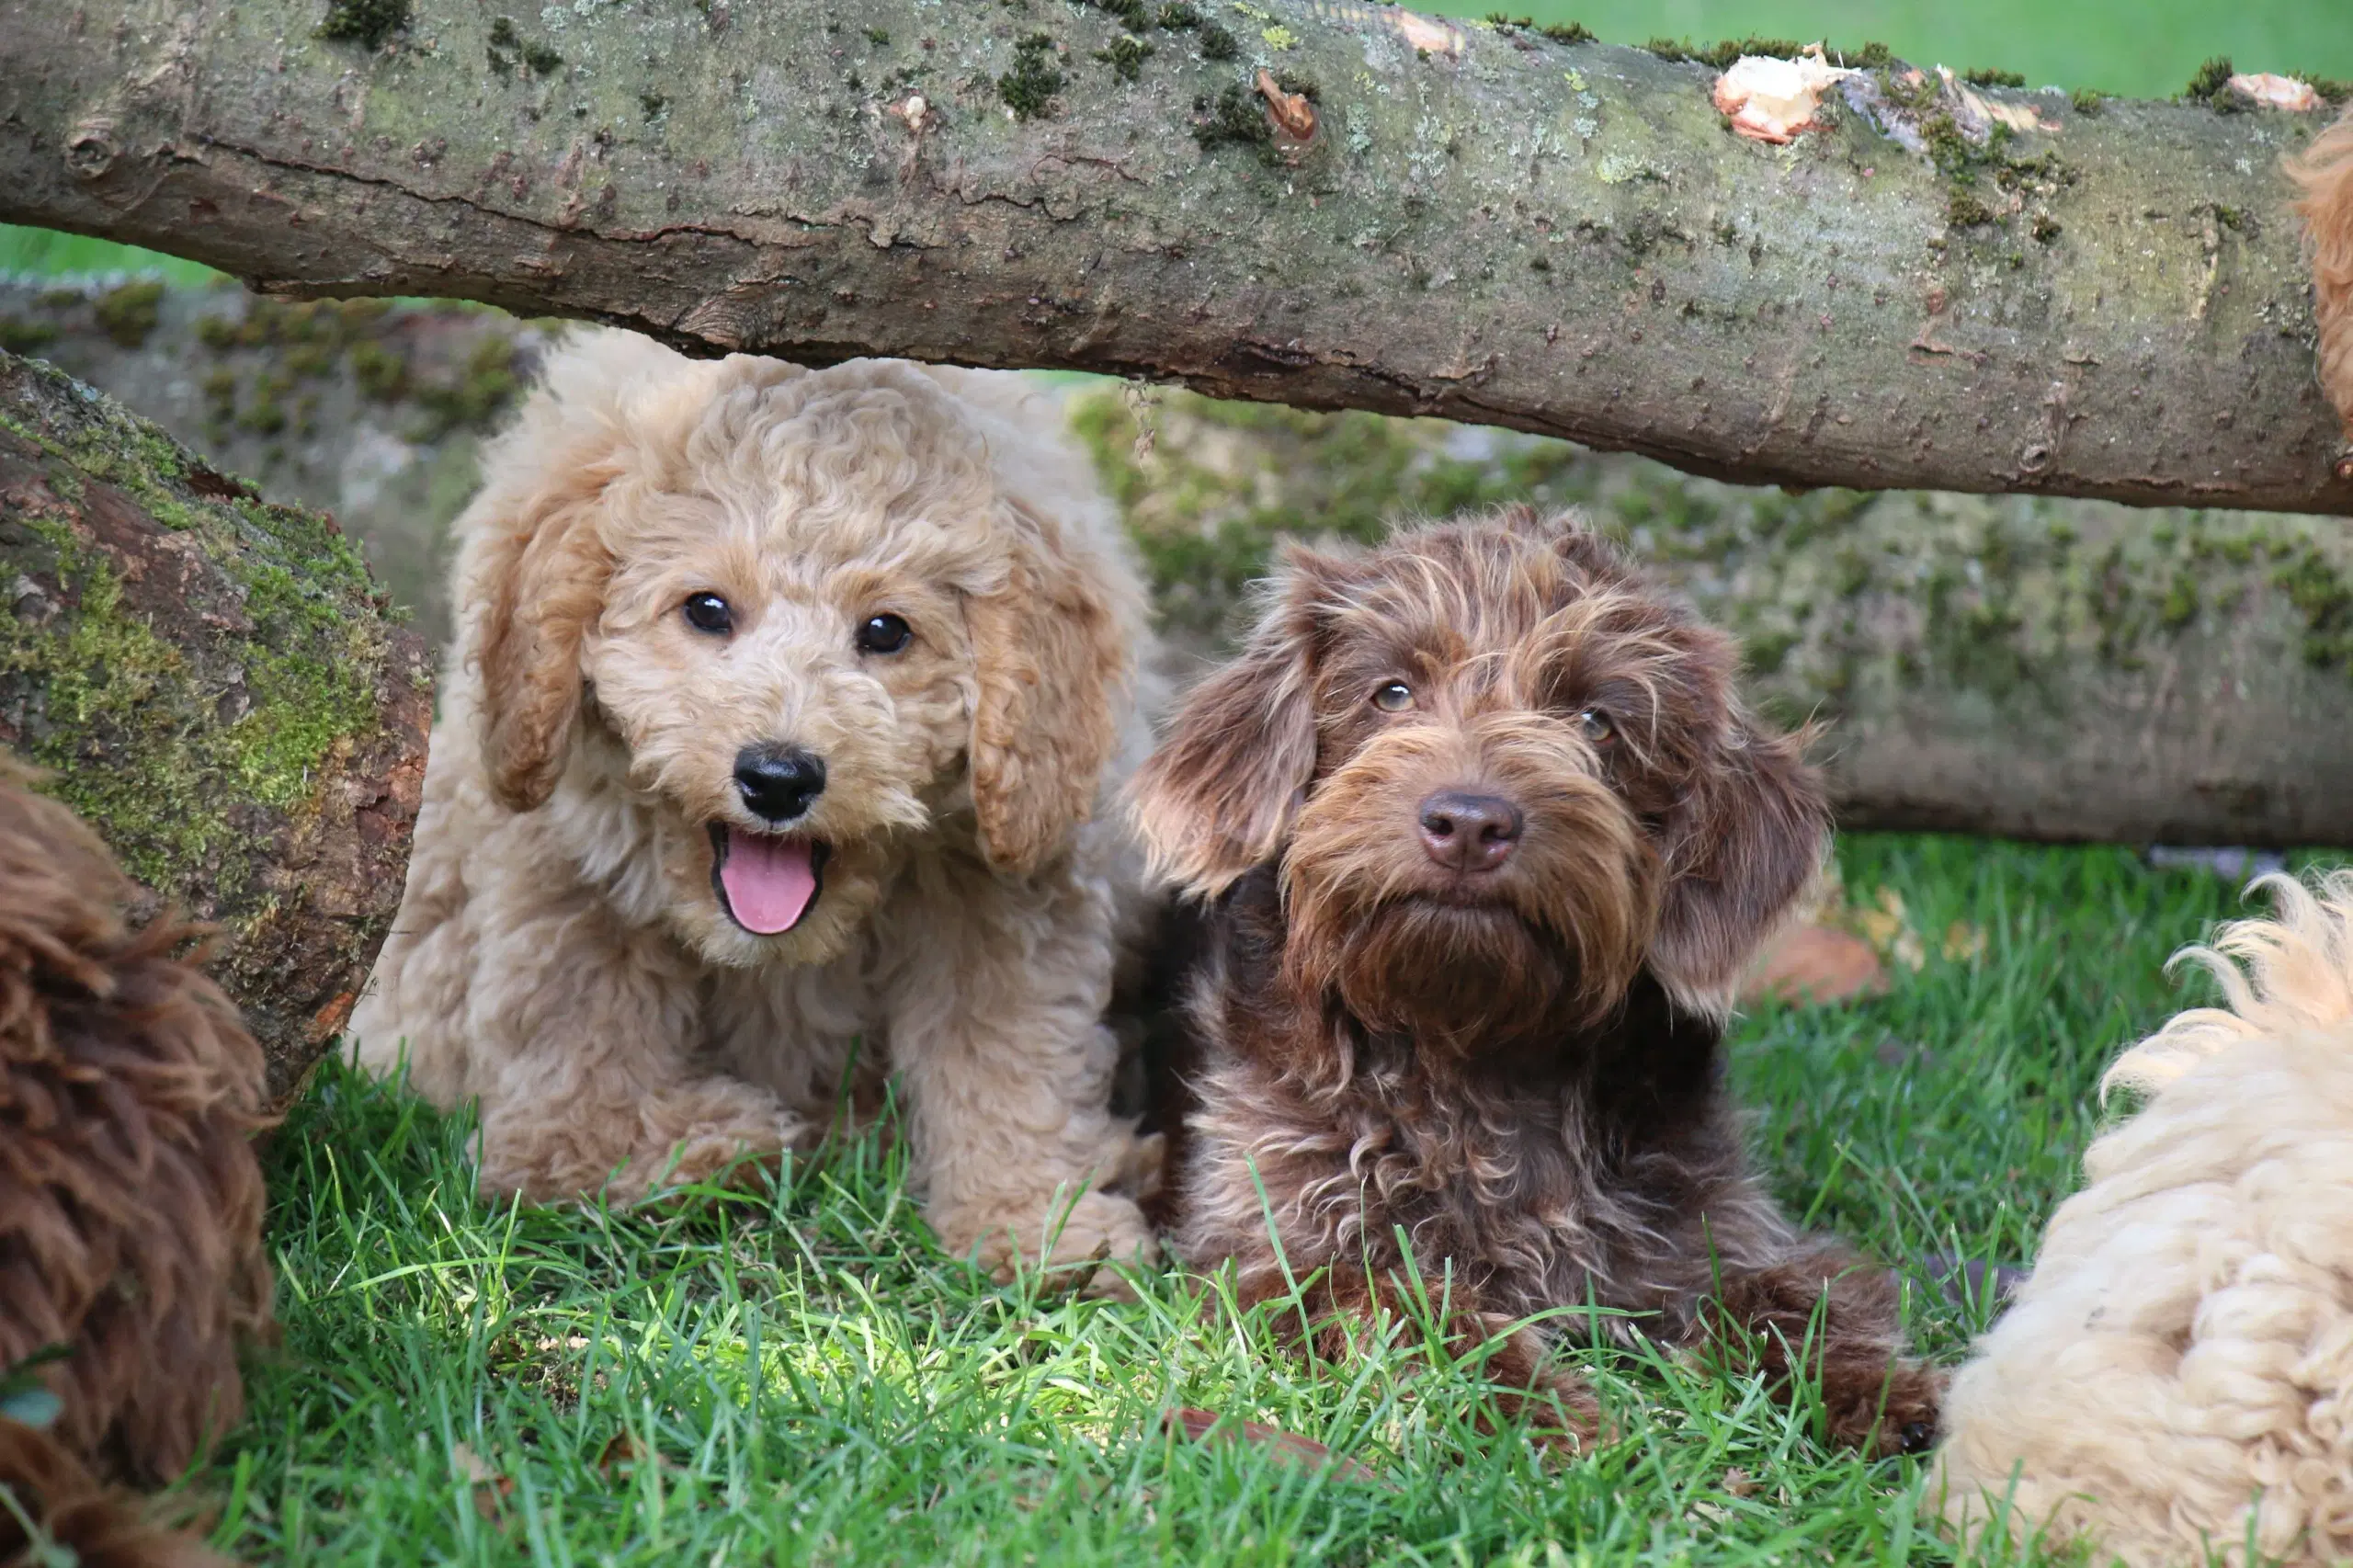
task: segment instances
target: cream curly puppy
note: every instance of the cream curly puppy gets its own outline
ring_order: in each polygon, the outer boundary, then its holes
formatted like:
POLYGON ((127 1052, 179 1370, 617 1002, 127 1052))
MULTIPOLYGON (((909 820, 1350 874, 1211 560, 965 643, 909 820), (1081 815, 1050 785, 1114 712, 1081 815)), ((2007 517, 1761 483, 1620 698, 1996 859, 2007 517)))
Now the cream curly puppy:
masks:
POLYGON ((2269 877, 2278 916, 2227 926, 2213 947, 2188 951, 2221 980, 2229 1007, 2188 1011, 2116 1061, 2106 1079, 2145 1094, 2142 1110, 2095 1142, 2086 1156, 2086 1187, 2056 1211, 2031 1278, 1949 1387, 1936 1496, 1949 1517, 1972 1536, 1999 1517, 2014 1538, 2042 1528, 2095 1542, 2095 1561, 2154 1565, 2264 1560, 2313 1565, 2353 1559, 2353 871, 2337 871, 2310 890, 2285 876, 2269 877))
POLYGON ((445 681, 403 910, 350 1028, 358 1059, 447 1107, 480 1101, 482 1187, 545 1200, 701 1179, 743 1156, 812 1146, 844 1105, 871 1106, 887 1073, 904 1091, 914 1175, 943 1245, 1005 1270, 1016 1252, 1057 1262, 1152 1255, 1149 1228, 1121 1186, 1148 1179, 1157 1151, 1107 1109, 1115 1044, 1102 1022, 1120 944, 1143 909, 1139 872, 1105 803, 1150 745, 1133 676, 1148 641, 1143 597, 1110 508, 1053 411, 1010 377, 866 360, 814 372, 757 357, 695 363, 645 339, 608 332, 557 352, 515 427, 487 452, 484 487, 457 524, 460 634, 445 681))

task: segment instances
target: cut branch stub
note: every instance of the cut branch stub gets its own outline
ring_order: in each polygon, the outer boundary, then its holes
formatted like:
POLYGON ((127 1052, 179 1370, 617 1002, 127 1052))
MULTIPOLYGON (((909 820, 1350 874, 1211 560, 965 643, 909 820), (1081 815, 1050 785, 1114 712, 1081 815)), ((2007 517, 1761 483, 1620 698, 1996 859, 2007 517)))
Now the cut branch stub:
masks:
POLYGON ((2079 494, 2137 502, 2353 513, 2332 418, 2313 382, 2308 291, 2278 163, 2326 113, 2130 102, 1961 86, 1893 62, 1839 79, 1805 133, 1777 146, 1732 134, 1707 65, 1343 0, 1084 7, 972 0, 550 8, 523 21, 463 8, 415 14, 401 29, 320 38, 320 0, 0 0, 0 216, 176 250, 287 293, 439 294, 622 323, 699 351, 758 350, 815 362, 863 354, 1141 375, 1228 397, 1450 416, 1646 453, 1698 472, 1752 483, 2079 494), (1312 141, 1275 134, 1259 72, 1314 117, 1312 141))

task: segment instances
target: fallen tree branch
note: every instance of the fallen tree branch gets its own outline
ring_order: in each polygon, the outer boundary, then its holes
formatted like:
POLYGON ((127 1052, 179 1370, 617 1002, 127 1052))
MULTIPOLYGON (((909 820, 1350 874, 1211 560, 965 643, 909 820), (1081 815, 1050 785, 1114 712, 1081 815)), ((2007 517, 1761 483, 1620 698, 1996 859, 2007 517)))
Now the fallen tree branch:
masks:
MULTIPOLYGON (((2035 493, 2282 510, 2353 513, 2353 473, 2313 377, 2309 298, 2276 164, 2326 115, 1973 89, 1881 60, 1829 85, 1808 129, 1782 146, 1733 135, 1711 67, 1344 1, 871 0, 752 6, 730 0, 410 14, 404 0, 0 0, 0 216, 175 250, 284 293, 442 295, 619 322, 700 351, 751 349, 819 361, 874 352, 978 364, 1066 367, 1175 381, 1222 396, 1443 416, 1570 437, 1740 482, 2035 493)), ((1792 118, 1741 107, 1751 134, 1792 118)))

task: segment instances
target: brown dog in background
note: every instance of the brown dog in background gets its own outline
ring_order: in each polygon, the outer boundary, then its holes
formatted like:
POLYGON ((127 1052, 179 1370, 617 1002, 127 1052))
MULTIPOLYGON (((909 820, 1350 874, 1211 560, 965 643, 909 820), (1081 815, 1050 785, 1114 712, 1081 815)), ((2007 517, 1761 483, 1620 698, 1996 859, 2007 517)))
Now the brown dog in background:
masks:
POLYGON ((1411 531, 1364 555, 1291 551, 1244 654, 1193 689, 1134 792, 1138 819, 1159 867, 1185 892, 1213 902, 1207 956, 1190 1003, 1202 1058, 1182 1159, 1178 1250, 1199 1266, 1233 1257, 1245 1306, 1304 1285, 1319 1353, 1335 1358, 1370 1336, 1376 1316, 1425 1292, 1460 1354, 1501 1335, 1488 1369, 1540 1423, 1590 1436, 1599 1411, 1577 1379, 1548 1365, 1553 1326, 1521 1320, 1597 1303, 1615 1333, 1760 1364, 1785 1396, 1801 1350, 1836 1441, 1880 1450, 1924 1449, 1933 1440, 1939 1380, 1906 1357, 1893 1283, 1836 1241, 1797 1233, 1750 1174, 1722 1080, 1721 1040, 1735 978, 1816 870, 1826 846, 1826 807, 1796 741, 1758 725, 1738 702, 1733 643, 1643 587, 1606 544, 1574 524, 1521 510, 1411 531))
MULTIPOLYGON (((178 1476, 243 1412, 238 1344, 267 1323, 271 1278, 261 1242, 264 1188, 250 1138, 260 1124, 263 1055, 225 995, 181 956, 197 931, 167 915, 133 931, 124 915, 138 892, 93 834, 63 806, 33 792, 13 768, 0 768, 0 1373, 49 1351, 61 1352, 39 1372, 60 1408, 47 1429, 0 1419, 0 1483, 51 1539, 74 1549, 84 1563, 197 1563, 217 1561, 192 1540, 148 1526, 135 1503, 104 1483, 160 1483, 178 1476)), ((17 1562, 29 1546, 14 1511, 0 1508, 0 1562, 17 1562)))

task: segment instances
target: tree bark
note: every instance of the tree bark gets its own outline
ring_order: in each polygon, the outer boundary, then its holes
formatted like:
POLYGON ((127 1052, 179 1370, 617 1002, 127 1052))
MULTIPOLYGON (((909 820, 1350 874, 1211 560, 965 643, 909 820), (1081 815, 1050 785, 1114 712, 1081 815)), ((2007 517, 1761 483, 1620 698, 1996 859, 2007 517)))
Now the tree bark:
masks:
POLYGON ((93 824, 131 873, 155 895, 222 927, 221 949, 210 966, 264 1045, 272 1105, 282 1106, 347 1015, 398 905, 421 789, 431 705, 424 647, 375 592, 358 553, 326 517, 266 503, 107 399, 50 368, 0 352, 0 578, 12 584, 0 608, 0 743, 51 773, 46 787, 93 824))
POLYGON ((872 352, 987 365, 1064 367, 1179 382, 1221 396, 1442 416, 1559 436, 1742 482, 2082 495, 2132 501, 2353 514, 2353 464, 2338 478, 2339 430, 2313 382, 2308 293, 2276 163, 2325 116, 1962 89, 1881 62, 1833 93, 1821 128, 1775 148, 1731 135, 1704 66, 1341 0, 851 0, 840 5, 583 4, 510 16, 380 0, 0 0, 0 216, 175 250, 286 293, 444 295, 622 323, 699 351, 758 350, 815 362, 872 352), (1280 131, 1256 85, 1260 67, 1302 139, 1280 131), (2032 128, 1977 141, 1995 110, 2032 128))

